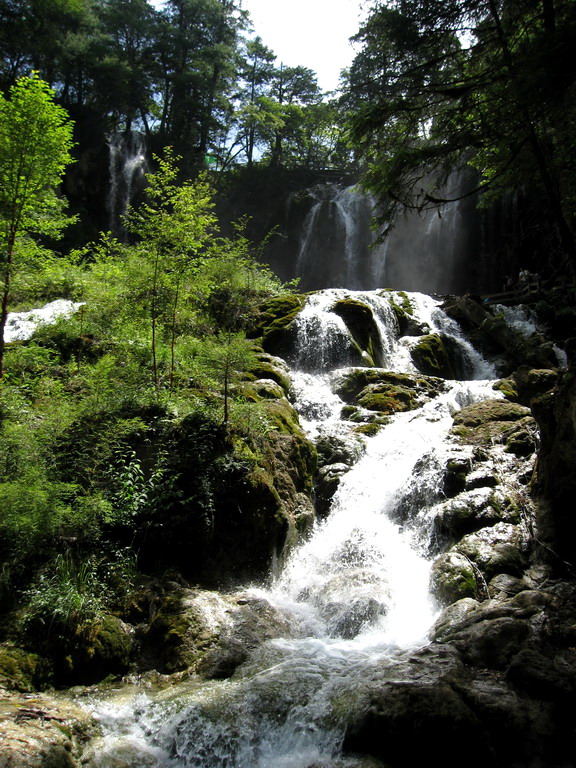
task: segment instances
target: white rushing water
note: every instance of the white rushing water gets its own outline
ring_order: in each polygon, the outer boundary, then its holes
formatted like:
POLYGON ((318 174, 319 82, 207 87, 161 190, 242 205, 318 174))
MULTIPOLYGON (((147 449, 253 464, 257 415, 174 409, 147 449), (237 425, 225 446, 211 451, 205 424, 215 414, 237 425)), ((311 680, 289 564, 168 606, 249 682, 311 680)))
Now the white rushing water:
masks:
POLYGON ((442 392, 418 409, 394 415, 375 436, 361 439, 354 430, 359 425, 340 419, 343 403, 331 389, 350 362, 351 345, 344 322, 330 310, 336 300, 351 297, 372 308, 381 339, 381 353, 387 369, 415 373, 409 351, 416 338, 398 338, 397 324, 386 294, 334 290, 312 295, 300 317, 298 364, 292 375, 302 425, 313 438, 333 437, 357 447, 363 440, 363 455, 342 478, 328 516, 317 522, 307 539, 292 553, 282 571, 267 590, 254 591, 283 612, 298 629, 288 638, 265 641, 231 680, 205 683, 190 681, 155 696, 124 691, 121 698, 94 702, 93 710, 105 728, 106 737, 90 757, 88 768, 129 768, 293 768, 361 766, 362 762, 340 756, 345 724, 361 700, 364 683, 374 670, 424 643, 437 611, 428 589, 431 547, 427 510, 438 501, 447 448, 445 440, 455 411, 470 402, 496 396, 491 387, 494 371, 461 336, 458 327, 441 312, 435 299, 417 293, 409 297, 420 325, 451 336, 459 347, 470 380, 448 382, 442 392), (408 506, 417 510, 412 516, 398 513, 408 506))
POLYGON ((22 312, 9 312, 4 333, 5 342, 21 341, 30 339, 37 327, 42 324, 50 324, 56 321, 60 317, 68 317, 78 310, 83 303, 64 299, 57 299, 47 304, 40 308, 22 312))

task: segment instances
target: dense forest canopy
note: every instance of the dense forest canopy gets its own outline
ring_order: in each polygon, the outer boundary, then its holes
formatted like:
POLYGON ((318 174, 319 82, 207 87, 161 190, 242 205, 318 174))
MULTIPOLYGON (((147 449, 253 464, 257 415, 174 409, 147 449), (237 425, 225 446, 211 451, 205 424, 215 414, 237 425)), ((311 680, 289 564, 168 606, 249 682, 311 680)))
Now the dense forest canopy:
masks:
POLYGON ((248 17, 239 0, 168 0, 160 11, 145 0, 2 0, 0 7, 0 86, 5 92, 16 79, 34 70, 56 90, 58 100, 77 120, 99 121, 106 132, 142 130, 156 150, 170 144, 185 160, 186 173, 201 166, 207 154, 218 159, 220 166, 228 166, 232 161, 252 163, 256 153, 273 164, 321 166, 337 163, 336 106, 324 101, 314 73, 305 67, 283 67, 259 38, 250 38, 248 17))

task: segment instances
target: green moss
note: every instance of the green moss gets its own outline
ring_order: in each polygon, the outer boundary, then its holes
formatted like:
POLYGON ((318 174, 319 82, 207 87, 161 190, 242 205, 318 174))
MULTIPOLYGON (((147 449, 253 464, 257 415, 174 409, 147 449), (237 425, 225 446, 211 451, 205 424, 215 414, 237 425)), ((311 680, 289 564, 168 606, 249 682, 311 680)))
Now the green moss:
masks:
POLYGON ((261 335, 264 349, 282 353, 289 344, 291 339, 291 324, 304 305, 305 297, 294 294, 290 294, 276 297, 265 304, 259 318, 257 327, 253 335, 261 335))
POLYGON ((337 301, 331 311, 343 319, 354 341, 364 356, 368 365, 382 365, 383 361, 379 335, 371 308, 362 302, 349 298, 337 301))
POLYGON ((494 442, 507 445, 509 451, 518 455, 529 455, 534 449, 534 423, 529 409, 522 405, 504 400, 488 400, 465 407, 454 417, 454 425, 450 433, 456 436, 463 442, 474 445, 490 445, 494 442))
POLYGON ((47 687, 51 681, 51 672, 49 663, 44 659, 36 654, 30 653, 12 645, 2 644, 0 648, 0 686, 10 690, 15 690, 23 692, 29 692, 47 687))
POLYGON ((426 375, 435 376, 442 378, 452 379, 456 378, 447 350, 441 337, 436 334, 430 334, 421 337, 416 345, 411 349, 410 353, 413 361, 420 372, 426 375))
POLYGON ((378 433, 381 429, 382 425, 373 421, 372 423, 363 424, 356 427, 352 430, 356 433, 368 436, 372 436, 378 433))
POLYGON ((362 393, 358 399, 358 404, 364 408, 386 414, 411 410, 417 407, 417 403, 412 391, 403 387, 395 386, 378 385, 375 387, 370 387, 362 393))
POLYGON ((517 388, 516 384, 513 379, 507 378, 509 379, 502 379, 495 382, 493 389, 502 393, 506 399, 512 402, 518 402, 519 397, 517 388))
POLYGON ((153 666, 163 673, 172 673, 185 670, 197 664, 207 650, 213 647, 216 639, 213 633, 208 629, 200 616, 188 605, 184 601, 184 594, 178 591, 165 596, 158 611, 154 617, 144 638, 144 652, 153 666))
POLYGON ((285 434, 302 436, 303 434, 300 426, 298 414, 287 400, 269 400, 262 403, 267 419, 271 428, 285 434))
POLYGON ((349 371, 337 380, 334 389, 335 393, 347 403, 353 403, 360 393, 369 385, 397 386, 404 389, 408 389, 423 395, 433 396, 443 389, 445 385, 442 380, 434 378, 374 369, 355 368, 349 371))
POLYGON ((283 372, 279 367, 275 366, 271 363, 260 359, 257 364, 250 369, 250 374, 256 379, 269 379, 275 382, 281 386, 285 394, 288 394, 291 390, 291 383, 288 375, 283 372))

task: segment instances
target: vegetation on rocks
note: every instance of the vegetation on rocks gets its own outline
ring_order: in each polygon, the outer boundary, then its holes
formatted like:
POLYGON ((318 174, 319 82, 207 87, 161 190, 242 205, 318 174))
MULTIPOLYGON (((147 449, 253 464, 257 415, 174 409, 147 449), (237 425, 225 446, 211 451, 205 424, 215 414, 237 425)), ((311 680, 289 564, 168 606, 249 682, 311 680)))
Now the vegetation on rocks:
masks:
MULTIPOLYGON (((172 570, 181 579, 229 585, 268 572, 270 565, 310 522, 312 481, 317 454, 300 429, 297 415, 286 398, 290 385, 284 363, 262 352, 260 342, 270 324, 301 308, 303 299, 292 294, 258 261, 241 223, 232 237, 221 237, 212 210, 213 192, 205 179, 177 185, 177 159, 167 150, 150 176, 146 196, 140 207, 129 210, 125 221, 134 241, 124 244, 107 234, 66 259, 69 297, 83 304, 78 312, 37 330, 30 340, 7 344, 4 359, 5 377, 0 394, 0 558, 0 607, 3 616, 2 683, 21 689, 46 684, 92 683, 112 675, 126 674, 139 648, 134 636, 135 606, 146 585, 172 570)), ((37 281, 28 295, 23 267, 18 285, 19 302, 41 302, 37 281)), ((155 623, 170 613, 164 606, 155 623)))

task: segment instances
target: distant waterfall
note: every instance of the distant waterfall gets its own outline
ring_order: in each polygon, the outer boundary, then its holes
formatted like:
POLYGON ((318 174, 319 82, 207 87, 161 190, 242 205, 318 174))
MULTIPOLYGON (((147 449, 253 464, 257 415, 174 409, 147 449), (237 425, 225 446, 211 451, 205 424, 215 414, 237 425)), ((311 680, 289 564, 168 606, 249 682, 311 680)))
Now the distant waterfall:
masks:
MULTIPOLYGON (((334 183, 317 184, 308 191, 312 203, 301 230, 298 251, 295 258, 294 275, 299 277, 304 291, 334 287, 368 290, 382 287, 432 293, 464 293, 472 290, 474 283, 474 255, 478 250, 477 223, 472 199, 464 199, 424 212, 411 211, 398 216, 383 243, 377 243, 377 234, 372 225, 376 208, 373 198, 358 186, 344 186, 334 183)), ((455 173, 445 189, 446 198, 457 198, 462 188, 460 177, 455 173)))
POLYGON ((109 140, 109 188, 107 204, 110 230, 119 237, 124 234, 121 219, 134 198, 143 188, 145 175, 149 169, 146 148, 145 136, 140 132, 132 131, 127 134, 119 133, 113 134, 109 140))
POLYGON ((303 226, 296 262, 296 275, 301 278, 301 285, 305 290, 332 287, 348 287, 353 289, 366 287, 366 268, 371 257, 369 249, 375 237, 370 228, 372 213, 372 200, 356 186, 342 187, 336 183, 317 184, 308 191, 313 201, 303 226))

